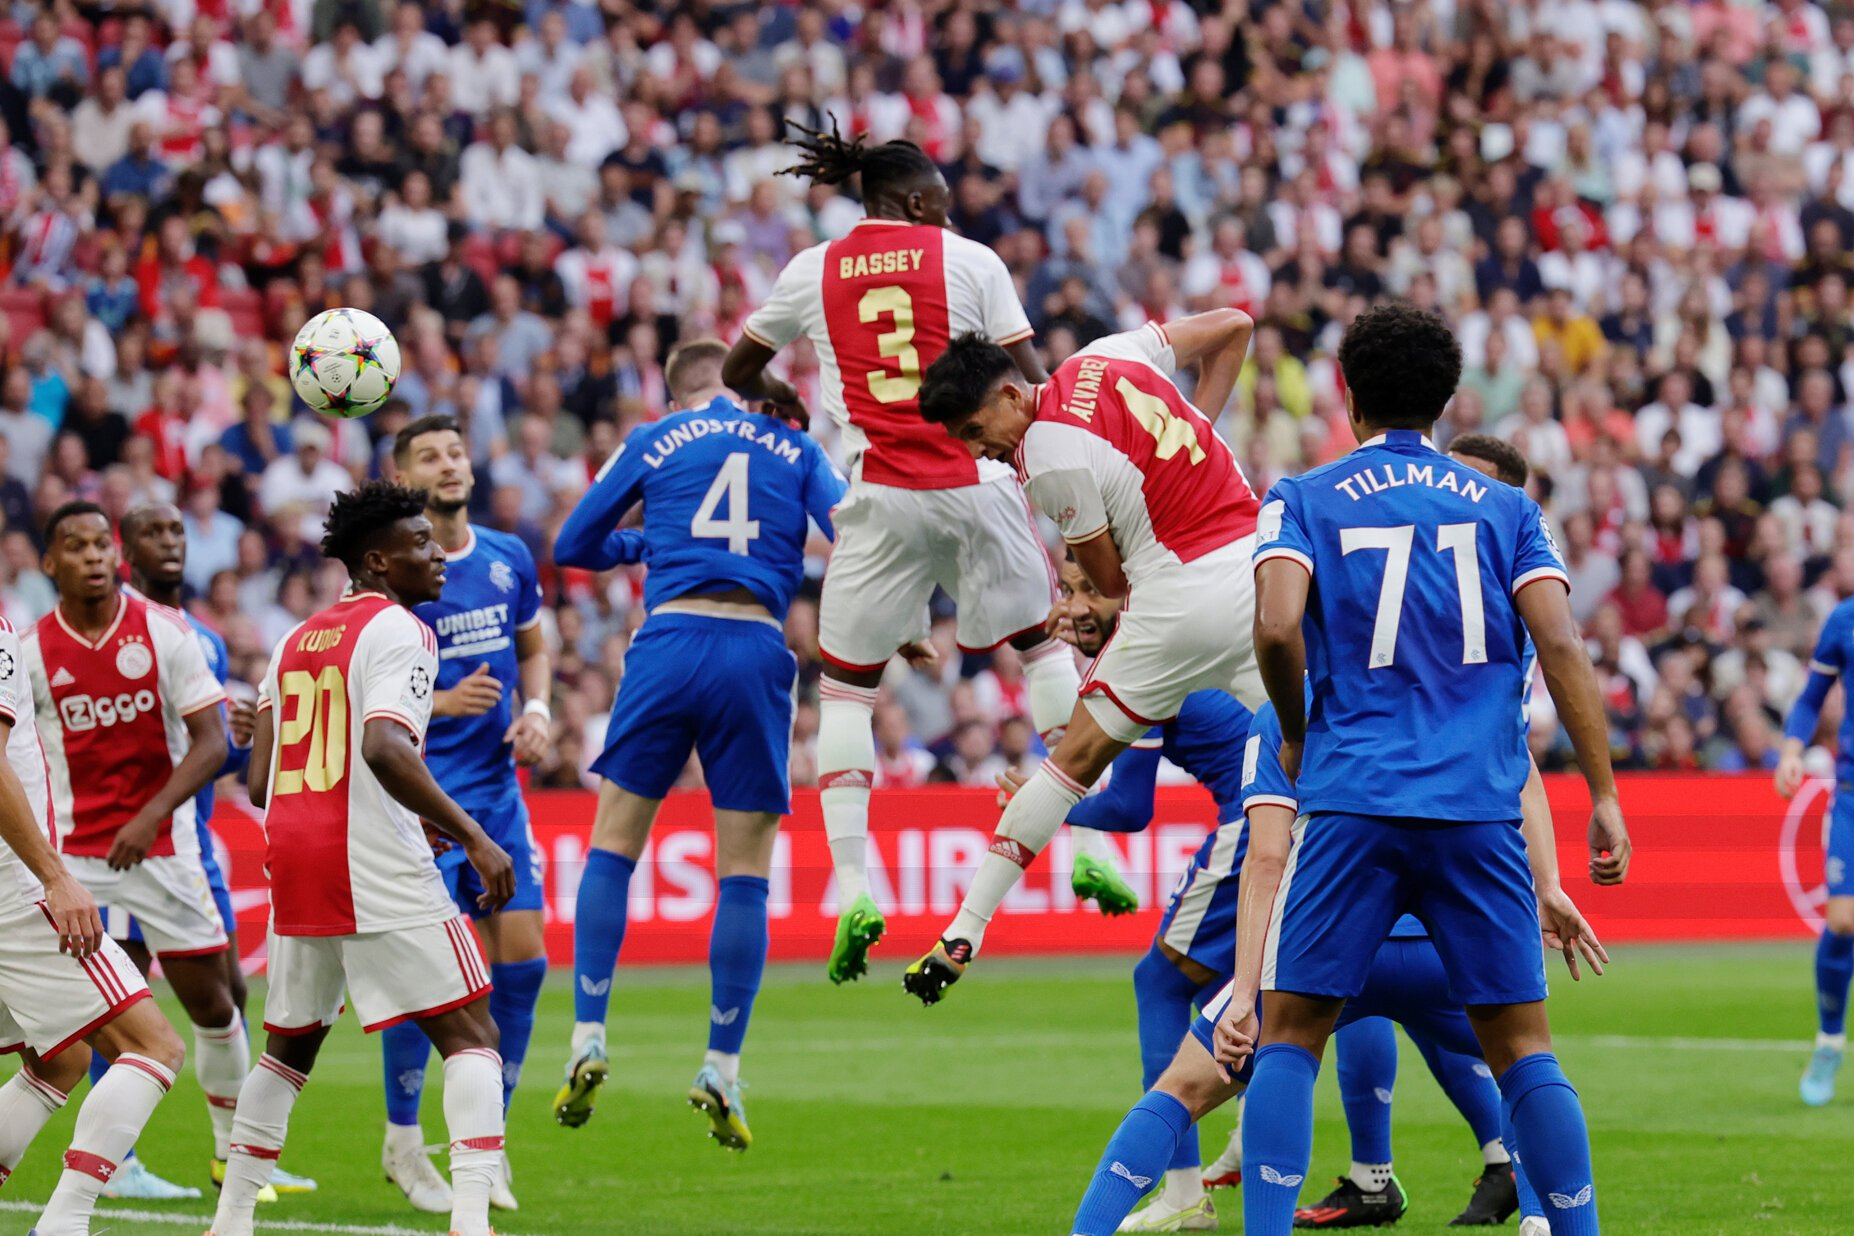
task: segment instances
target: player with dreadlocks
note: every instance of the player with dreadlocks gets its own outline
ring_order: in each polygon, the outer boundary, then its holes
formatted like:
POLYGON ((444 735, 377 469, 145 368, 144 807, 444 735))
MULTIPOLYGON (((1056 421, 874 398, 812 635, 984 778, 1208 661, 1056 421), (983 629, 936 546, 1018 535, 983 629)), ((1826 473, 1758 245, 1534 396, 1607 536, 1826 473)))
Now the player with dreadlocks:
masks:
POLYGON ((421 820, 459 846, 480 881, 479 907, 492 913, 510 901, 515 884, 511 858, 436 783, 421 756, 439 668, 436 637, 410 610, 441 597, 447 558, 427 516, 425 492, 375 481, 336 499, 327 521, 322 553, 347 565, 353 587, 346 596, 290 631, 274 652, 261 694, 249 779, 252 803, 263 809, 272 900, 265 1050, 238 1093, 228 1168, 213 1227, 218 1236, 251 1236, 254 1205, 281 1152, 290 1113, 329 1031, 349 1000, 368 1032, 414 1021, 443 1056, 445 1117, 449 1132, 453 1236, 489 1236, 488 1209, 504 1148, 503 1071, 497 1029, 488 1012, 489 972, 467 918, 459 913, 438 871, 421 820))
MULTIPOLYGON (((857 180, 867 215, 846 236, 802 251, 782 271, 768 300, 748 318, 724 365, 727 387, 803 417, 803 404, 792 385, 765 372, 778 351, 803 336, 819 358, 821 399, 844 439, 852 488, 836 515, 837 541, 822 588, 819 643, 825 666, 820 692, 818 763, 823 815, 835 869, 840 918, 827 973, 837 983, 860 977, 885 926, 867 864, 868 809, 876 764, 872 722, 878 684, 892 655, 926 635, 927 602, 938 584, 958 605, 958 648, 976 656, 1010 644, 1023 658, 1033 724, 1050 746, 1068 719, 1080 684, 1072 653, 1044 631, 1054 594, 1052 568, 1009 465, 977 458, 919 415, 921 375, 957 334, 976 333, 1004 347, 1027 382, 1047 380, 1010 273, 995 252, 946 230, 950 193, 935 163, 912 142, 844 139, 833 120, 830 133, 800 127, 803 160, 785 172, 834 186, 857 180)), ((1137 896, 1107 861, 1099 833, 1078 842, 1073 886, 1109 914, 1136 909, 1137 896)))

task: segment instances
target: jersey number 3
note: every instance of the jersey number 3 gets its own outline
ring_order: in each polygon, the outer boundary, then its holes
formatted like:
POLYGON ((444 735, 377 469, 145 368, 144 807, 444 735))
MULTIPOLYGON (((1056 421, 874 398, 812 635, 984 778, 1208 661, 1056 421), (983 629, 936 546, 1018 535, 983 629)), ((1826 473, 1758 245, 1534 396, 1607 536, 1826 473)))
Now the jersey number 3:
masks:
POLYGON ((348 738, 347 697, 344 675, 338 666, 328 665, 315 674, 300 670, 285 671, 278 679, 282 702, 278 760, 273 793, 280 797, 304 791, 324 792, 339 784, 346 773, 348 738))
MULTIPOLYGON (((1368 662, 1371 670, 1393 665, 1415 531, 1413 524, 1391 527, 1357 527, 1340 529, 1340 545, 1344 556, 1359 550, 1385 550, 1387 555, 1376 611, 1368 662)), ((1462 664, 1482 664, 1487 662, 1484 608, 1475 523, 1442 524, 1437 530, 1435 551, 1452 553, 1461 608, 1463 639, 1462 664)))
POLYGON ((696 511, 689 530, 692 537, 726 539, 729 553, 749 555, 751 542, 759 538, 761 525, 758 520, 748 518, 749 454, 737 451, 727 457, 696 511), (716 519, 716 512, 725 503, 725 518, 716 519))
POLYGON ((871 395, 881 403, 904 402, 915 398, 920 387, 922 368, 918 352, 912 343, 915 332, 913 301, 907 290, 896 284, 869 289, 858 301, 859 320, 866 324, 876 323, 885 314, 891 316, 894 329, 877 335, 877 344, 880 355, 897 363, 898 375, 883 369, 868 370, 865 376, 871 395))

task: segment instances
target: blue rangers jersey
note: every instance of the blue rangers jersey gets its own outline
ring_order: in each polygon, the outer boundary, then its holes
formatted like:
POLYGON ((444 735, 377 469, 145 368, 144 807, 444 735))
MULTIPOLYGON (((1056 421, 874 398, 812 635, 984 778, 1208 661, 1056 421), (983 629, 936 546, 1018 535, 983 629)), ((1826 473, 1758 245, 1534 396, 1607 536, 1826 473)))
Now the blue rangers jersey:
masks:
MULTIPOLYGON (((1831 611, 1824 624, 1809 664, 1809 677, 1785 724, 1784 735, 1806 744, 1813 741, 1827 693, 1835 681, 1845 675, 1854 659, 1854 599, 1842 601, 1831 611)), ((1836 760, 1836 782, 1843 785, 1854 782, 1854 708, 1845 708, 1837 741, 1836 760)))
POLYGON ((1297 790, 1301 811, 1448 821, 1516 820, 1529 765, 1522 727, 1512 724, 1525 690, 1526 634, 1513 599, 1522 588, 1542 580, 1569 582, 1538 505, 1525 495, 1441 454, 1418 432, 1395 431, 1379 435, 1339 462, 1275 483, 1260 514, 1255 561, 1293 560, 1313 576, 1303 628, 1313 698, 1297 790))
POLYGON ((1157 727, 1113 761, 1106 786, 1099 793, 1083 798, 1070 810, 1067 823, 1109 832, 1135 832, 1144 829, 1152 820, 1157 773, 1162 759, 1167 759, 1195 778, 1212 796, 1217 806, 1217 824, 1227 824, 1241 817, 1241 774, 1243 745, 1253 719, 1246 706, 1221 690, 1205 690, 1188 695, 1175 718, 1157 727))
MULTIPOLYGON (((218 777, 242 774, 248 765, 251 753, 251 747, 239 747, 233 743, 228 723, 227 734, 227 758, 213 781, 209 781, 196 796, 196 818, 201 833, 202 853, 211 853, 211 842, 207 830, 216 800, 215 784, 218 777)), ((209 668, 222 687, 228 682, 230 665, 227 645, 221 636, 188 611, 178 611, 198 637, 209 668)), ((227 708, 223 703, 220 707, 223 720, 227 708)))
POLYGON ((781 621, 802 579, 809 516, 829 536, 835 536, 830 514, 848 487, 817 443, 804 433, 772 418, 749 413, 720 395, 704 408, 681 412, 635 430, 607 463, 562 527, 554 548, 557 563, 600 571, 637 558, 637 532, 617 529, 618 522, 634 504, 645 502, 647 516, 642 536, 643 556, 649 563, 644 599, 647 610, 684 595, 743 586, 781 621))
POLYGON ((467 717, 432 717, 427 731, 426 760, 435 780, 461 805, 482 807, 496 804, 517 791, 513 746, 503 740, 512 723, 514 694, 519 682, 519 660, 515 646, 515 633, 538 623, 541 594, 534 558, 519 538, 493 529, 470 526, 470 538, 460 550, 447 554, 447 577, 440 599, 414 607, 413 613, 436 633, 439 659, 438 689, 451 689, 483 664, 504 689, 501 701, 486 713, 467 717))

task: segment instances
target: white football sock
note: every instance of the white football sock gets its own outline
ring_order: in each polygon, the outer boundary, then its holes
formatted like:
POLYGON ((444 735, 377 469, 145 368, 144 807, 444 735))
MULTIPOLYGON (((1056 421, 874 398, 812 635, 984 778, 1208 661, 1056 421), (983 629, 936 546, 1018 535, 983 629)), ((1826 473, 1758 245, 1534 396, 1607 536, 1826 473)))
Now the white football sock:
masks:
POLYGON ((990 920, 1036 854, 1048 845, 1070 809, 1083 796, 1084 787, 1046 760, 1010 801, 1000 819, 990 848, 983 858, 956 916, 943 935, 946 940, 968 940, 976 953, 990 920))
POLYGON ((1365 1164, 1353 1160, 1348 1176, 1361 1188, 1369 1192, 1382 1192, 1392 1180, 1392 1163, 1365 1164))
POLYGON ((1204 1196, 1203 1180, 1201 1167, 1193 1167, 1168 1170, 1163 1177, 1162 1201, 1168 1205, 1181 1209, 1196 1205, 1204 1196))
POLYGON ((227 1160, 239 1093, 250 1071, 249 1045, 245 1035, 242 1017, 236 1013, 229 1026, 217 1028, 194 1025, 194 1066, 197 1079, 206 1096, 214 1139, 214 1158, 227 1160))
POLYGON ((422 1152, 424 1145, 422 1126, 418 1124, 402 1125, 388 1122, 386 1126, 385 1144, 389 1150, 395 1153, 407 1153, 415 1150, 422 1152))
POLYGON ((21 1068, 0 1090, 0 1185, 4 1182, 23 1157, 30 1144, 44 1126, 64 1105, 68 1096, 37 1077, 29 1069, 21 1068))
POLYGON ((1831 1035, 1818 1031, 1815 1044, 1817 1048, 1828 1047, 1838 1051, 1845 1051, 1848 1043, 1848 1037, 1846 1033, 1831 1035))
POLYGON ((261 1055, 239 1092, 224 1182, 212 1227, 217 1236, 242 1236, 252 1230, 252 1216, 259 1192, 268 1185, 285 1141, 291 1110, 308 1078, 267 1053, 261 1055))
POLYGON ((602 1045, 606 1038, 606 1028, 603 1022, 575 1022, 572 1034, 572 1050, 576 1053, 590 1040, 597 1039, 602 1045))
POLYGON ((1072 648, 1059 640, 1049 639, 1021 654, 1032 722, 1047 749, 1053 751, 1072 717, 1081 684, 1072 648))
POLYGON ((704 1064, 714 1066, 723 1079, 730 1084, 738 1083, 739 1077, 740 1057, 739 1053, 727 1053, 710 1050, 705 1053, 704 1064))
POLYGON ((828 677, 821 679, 817 749, 821 809, 837 882, 840 913, 858 897, 869 892, 867 869, 868 810, 875 765, 875 746, 872 728, 877 689, 844 683, 828 677))
POLYGON ((1481 1146, 1484 1166, 1496 1166, 1511 1163, 1511 1156, 1506 1149, 1502 1139, 1496 1138, 1481 1146))
POLYGON ((496 1051, 473 1047, 445 1057, 443 1103, 449 1140, 453 1205, 451 1221, 452 1236, 489 1236, 489 1195, 498 1178, 504 1147, 504 1118, 502 1106, 502 1059, 496 1051))
POLYGON ((91 1219, 99 1193, 132 1148, 153 1111, 174 1083, 174 1073, 158 1061, 125 1051, 97 1083, 79 1109, 71 1144, 64 1157, 64 1170, 36 1228, 40 1236, 88 1236, 91 1219))

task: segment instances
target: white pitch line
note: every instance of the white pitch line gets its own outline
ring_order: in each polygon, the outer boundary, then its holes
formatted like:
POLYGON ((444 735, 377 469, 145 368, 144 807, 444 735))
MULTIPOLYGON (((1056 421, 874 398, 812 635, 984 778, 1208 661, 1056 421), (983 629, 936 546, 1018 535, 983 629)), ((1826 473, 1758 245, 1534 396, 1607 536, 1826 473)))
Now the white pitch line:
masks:
POLYGON ((1794 1039, 1758 1039, 1698 1037, 1692 1036, 1554 1035, 1555 1041, 1577 1046, 1585 1046, 1609 1049, 1627 1048, 1682 1051, 1767 1052, 1806 1055, 1811 1048, 1811 1040, 1801 1036, 1794 1039))
MULTIPOLYGON (((259 1218, 254 1225, 259 1231, 333 1234, 331 1236, 435 1236, 436 1229, 411 1228, 398 1225, 352 1225, 291 1220, 271 1220, 259 1218)), ((198 1216, 168 1212, 114 1208, 105 1201, 96 1212, 93 1221, 93 1229, 97 1236, 108 1236, 110 1220, 182 1227, 203 1230, 209 1226, 213 1216, 198 1216)), ((0 1211, 39 1213, 43 1208, 44 1202, 0 1200, 0 1211)))

